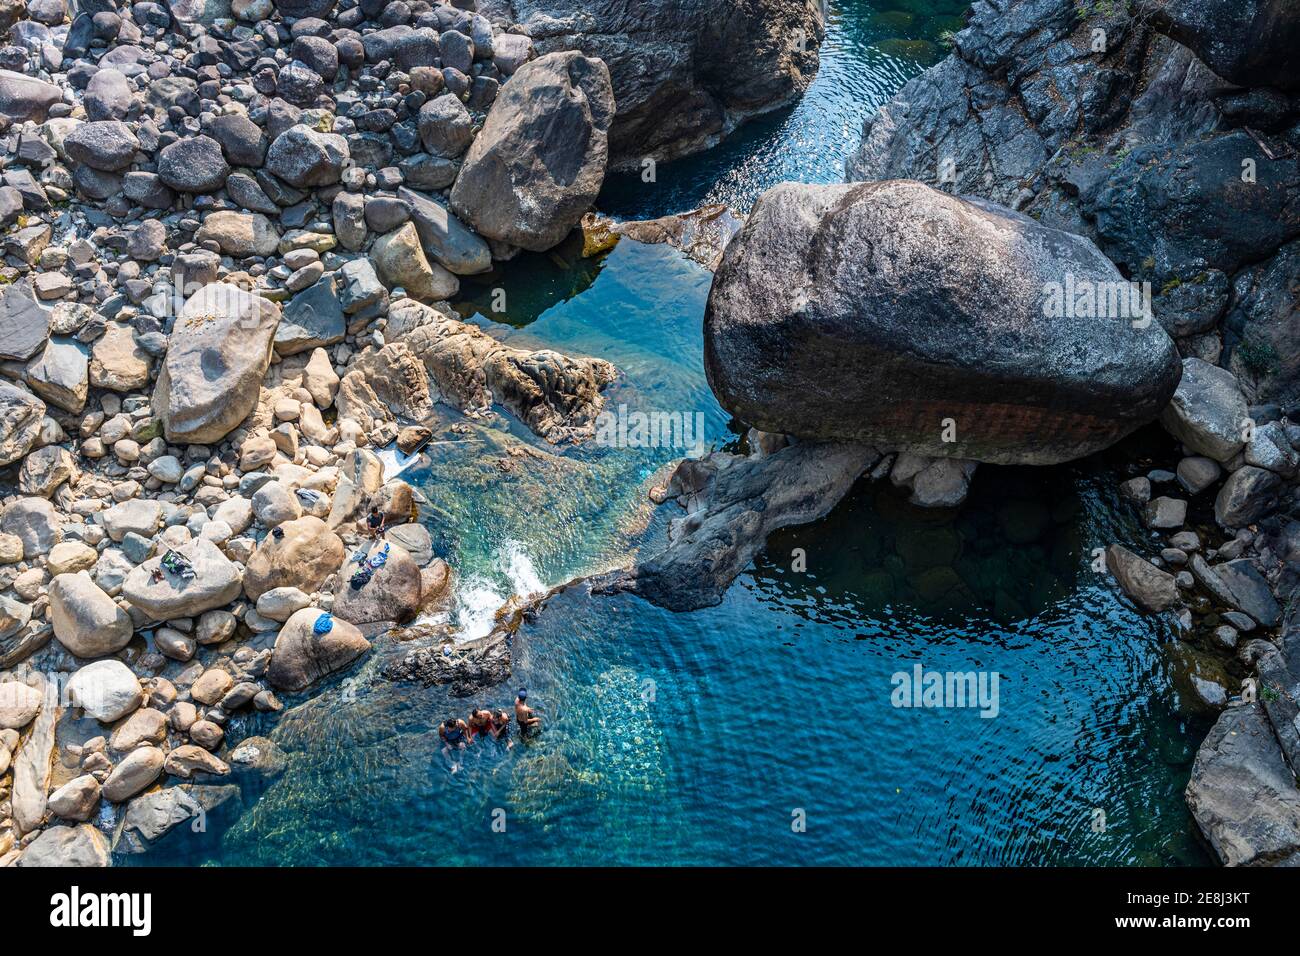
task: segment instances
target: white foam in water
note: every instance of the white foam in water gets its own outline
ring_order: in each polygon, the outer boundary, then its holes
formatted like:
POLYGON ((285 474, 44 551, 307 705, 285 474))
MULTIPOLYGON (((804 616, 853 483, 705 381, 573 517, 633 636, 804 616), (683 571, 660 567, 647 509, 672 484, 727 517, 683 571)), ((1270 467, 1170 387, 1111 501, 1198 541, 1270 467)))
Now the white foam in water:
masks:
POLYGON ((420 460, 420 452, 410 455, 403 453, 395 443, 378 451, 377 455, 383 467, 383 480, 386 482, 396 477, 420 460))
POLYGON ((458 628, 457 634, 458 640, 469 640, 487 635, 491 631, 496 613, 512 595, 527 597, 547 590, 532 560, 518 541, 507 540, 498 553, 498 563, 509 584, 509 591, 503 593, 503 588, 482 575, 473 575, 466 578, 457 590, 455 615, 458 628))

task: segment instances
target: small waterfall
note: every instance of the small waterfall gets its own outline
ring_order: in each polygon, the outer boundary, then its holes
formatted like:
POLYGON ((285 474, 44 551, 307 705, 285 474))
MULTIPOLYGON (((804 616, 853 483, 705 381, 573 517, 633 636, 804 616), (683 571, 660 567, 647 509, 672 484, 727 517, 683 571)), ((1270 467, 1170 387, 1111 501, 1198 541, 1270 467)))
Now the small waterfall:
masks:
POLYGON ((507 540, 497 552, 496 561, 500 576, 505 578, 505 585, 493 580, 486 575, 476 574, 466 577, 456 591, 454 613, 458 640, 469 640, 484 636, 491 631, 496 613, 512 595, 525 597, 545 591, 547 587, 540 577, 533 561, 518 541, 507 540))

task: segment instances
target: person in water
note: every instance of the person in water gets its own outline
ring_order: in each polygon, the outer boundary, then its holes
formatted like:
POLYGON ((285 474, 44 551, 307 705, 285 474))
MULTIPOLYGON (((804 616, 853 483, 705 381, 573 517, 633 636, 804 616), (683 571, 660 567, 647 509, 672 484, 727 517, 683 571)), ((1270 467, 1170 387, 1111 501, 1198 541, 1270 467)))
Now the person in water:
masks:
POLYGON ((382 539, 384 535, 386 520, 386 516, 380 512, 378 506, 372 506, 369 515, 366 520, 367 528, 371 536, 376 539, 382 539))
POLYGON ((541 720, 527 703, 527 689, 520 689, 514 705, 516 723, 522 736, 528 732, 537 730, 540 726, 541 720))
POLYGON ((469 716, 468 727, 469 737, 471 742, 478 736, 488 736, 491 732, 492 712, 485 709, 474 709, 469 716))
POLYGON ((507 749, 513 747, 513 740, 509 740, 509 733, 510 715, 504 710, 500 709, 492 713, 490 731, 493 738, 497 740, 505 740, 507 749))
POLYGON ((448 718, 439 729, 439 735, 443 744, 442 750, 452 761, 451 772, 455 773, 459 768, 460 764, 456 757, 456 751, 464 750, 470 741, 468 726, 464 720, 457 718, 448 718))

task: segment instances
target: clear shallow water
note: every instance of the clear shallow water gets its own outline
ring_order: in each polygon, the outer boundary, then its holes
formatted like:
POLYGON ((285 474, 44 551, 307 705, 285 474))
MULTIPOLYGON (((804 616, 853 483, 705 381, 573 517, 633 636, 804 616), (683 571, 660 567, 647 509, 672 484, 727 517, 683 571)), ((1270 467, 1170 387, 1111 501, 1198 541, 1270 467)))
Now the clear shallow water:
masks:
MULTIPOLYGON (((594 599, 579 585, 562 592, 516 637, 514 680, 472 702, 507 707, 517 686, 527 686, 547 726, 527 747, 476 746, 453 776, 438 752, 436 724, 470 706, 441 690, 390 684, 375 676, 383 662, 406 649, 385 638, 361 667, 273 721, 241 718, 230 736, 268 731, 288 753, 289 769, 220 839, 198 844, 184 828, 146 858, 149 863, 280 864, 1203 864, 1181 795, 1204 724, 1181 716, 1163 648, 1171 637, 1166 623, 1134 613, 1088 566, 1092 547, 1146 536, 1115 499, 1112 465, 1101 460, 1053 470, 980 469, 969 501, 954 516, 915 512, 886 486, 864 482, 821 523, 780 533, 716 608, 674 615, 629 596, 594 599), (891 675, 920 663, 926 670, 999 672, 999 717, 982 720, 975 711, 891 707, 891 675), (1096 807, 1107 814, 1106 832, 1091 831, 1096 807), (790 567, 796 548, 807 554, 806 573, 790 567), (806 815, 806 833, 791 830, 798 809, 806 815)), ((475 429, 461 444, 435 446, 431 463, 406 475, 430 500, 425 519, 457 570, 466 631, 503 596, 610 566, 659 540, 669 511, 651 512, 644 491, 677 449, 547 448, 516 427, 475 429)), ((605 356, 626 373, 609 393, 611 407, 700 413, 711 446, 735 439, 702 377, 700 326, 710 276, 672 249, 624 242, 599 260, 580 260, 571 248, 510 263, 500 281, 467 292, 458 310, 507 340, 605 356), (507 310, 493 312, 489 289, 506 287, 507 310)), ((831 114, 856 136, 857 121, 834 106, 841 87, 821 83, 840 68, 877 103, 920 65, 903 62, 877 74, 878 20, 871 4, 840 4, 821 76, 807 102, 750 138, 681 165, 676 187, 622 208, 629 215, 660 215, 718 199, 746 208, 757 192, 782 178, 836 180, 840 164, 823 153, 857 143, 799 140, 801 117, 831 114)))

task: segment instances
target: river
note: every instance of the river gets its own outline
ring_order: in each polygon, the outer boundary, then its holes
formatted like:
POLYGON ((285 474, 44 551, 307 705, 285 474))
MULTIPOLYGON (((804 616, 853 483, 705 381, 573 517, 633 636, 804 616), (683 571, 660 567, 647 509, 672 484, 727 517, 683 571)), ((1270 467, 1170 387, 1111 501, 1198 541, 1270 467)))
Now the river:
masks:
MULTIPOLYGON (((437 750, 436 723, 469 707, 440 690, 385 682, 377 668, 405 648, 384 638, 360 669, 291 704, 280 718, 239 717, 229 736, 266 731, 288 752, 288 770, 223 833, 203 841, 180 833, 149 854, 149 863, 386 865, 397 864, 1034 864, 1159 865, 1205 863, 1181 795, 1205 719, 1184 713, 1170 672, 1168 623, 1135 613, 1091 566, 1093 549, 1117 540, 1137 545, 1149 536, 1117 500, 1115 485, 1147 435, 1094 460, 1051 469, 980 468, 967 503, 954 513, 919 513, 887 485, 865 481, 824 521, 780 533, 716 608, 674 615, 632 597, 594 598, 580 584, 559 594, 516 638, 513 681, 472 701, 505 708, 522 685, 546 723, 542 735, 518 746, 477 745, 454 775, 437 750), (922 671, 975 672, 996 683, 995 705, 981 710, 894 707, 894 676, 922 671)), ((501 600, 613 566, 660 540, 669 509, 653 512, 644 495, 654 475, 682 449, 591 446, 558 452, 516 428, 477 428, 405 476, 429 499, 425 519, 458 575, 455 623, 463 636, 483 632, 501 600), (497 463, 524 448, 511 471, 497 463)), ((671 248, 623 242, 601 258, 584 259, 570 246, 510 263, 491 287, 469 288, 458 310, 505 340, 602 356, 626 373, 609 393, 609 408, 673 413, 697 425, 708 448, 738 439, 703 379, 701 324, 710 275, 671 248), (493 309, 494 288, 505 289, 505 309, 493 309)), ((943 32, 959 28, 961 5, 938 0, 832 1, 820 74, 799 105, 753 124, 712 152, 658 168, 654 184, 619 176, 609 180, 599 206, 611 215, 646 218, 722 201, 744 212, 761 191, 784 179, 835 182, 867 116, 913 74, 943 55, 943 32)))

